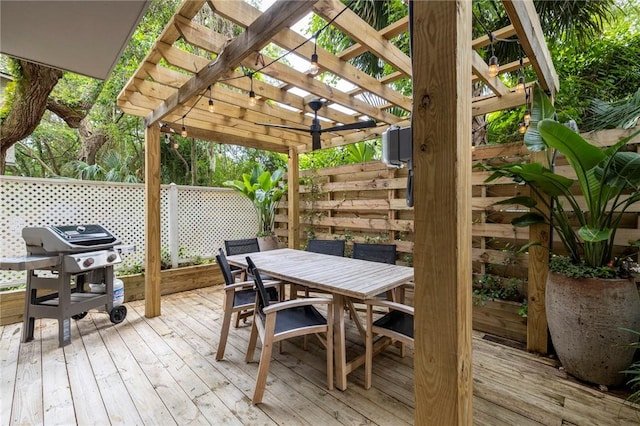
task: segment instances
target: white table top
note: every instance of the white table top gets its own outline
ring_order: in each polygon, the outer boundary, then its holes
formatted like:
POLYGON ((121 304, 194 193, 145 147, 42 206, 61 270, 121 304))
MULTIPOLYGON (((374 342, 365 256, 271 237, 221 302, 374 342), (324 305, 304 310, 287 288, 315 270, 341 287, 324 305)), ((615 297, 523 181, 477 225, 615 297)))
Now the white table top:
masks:
POLYGON ((243 267, 247 266, 245 258, 249 256, 261 272, 275 278, 302 285, 307 286, 357 299, 367 299, 385 291, 390 290, 413 279, 414 270, 410 267, 374 262, 291 249, 278 249, 267 251, 229 256, 226 258, 230 264, 243 267))

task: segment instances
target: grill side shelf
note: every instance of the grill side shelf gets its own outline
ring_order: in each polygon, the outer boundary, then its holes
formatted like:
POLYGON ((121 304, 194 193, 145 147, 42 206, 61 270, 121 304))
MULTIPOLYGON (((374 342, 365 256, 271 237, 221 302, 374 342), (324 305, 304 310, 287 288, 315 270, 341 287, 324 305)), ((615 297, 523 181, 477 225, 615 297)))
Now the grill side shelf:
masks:
POLYGON ((17 257, 0 257, 0 270, 13 270, 18 271, 50 268, 59 265, 61 260, 60 256, 21 256, 17 257))

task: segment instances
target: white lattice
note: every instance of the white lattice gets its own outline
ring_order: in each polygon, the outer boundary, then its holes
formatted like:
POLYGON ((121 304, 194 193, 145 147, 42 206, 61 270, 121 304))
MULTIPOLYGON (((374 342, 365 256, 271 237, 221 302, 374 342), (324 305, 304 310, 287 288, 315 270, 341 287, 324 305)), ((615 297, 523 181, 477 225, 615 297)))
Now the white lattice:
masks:
MULTIPOLYGON (((145 242, 144 228, 145 216, 144 185, 103 182, 23 178, 0 175, 0 258, 27 254, 21 231, 24 227, 97 223, 108 229, 125 244, 136 244, 136 254, 127 255, 122 267, 144 262, 145 242)), ((178 186, 179 244, 182 252, 190 256, 212 257, 225 239, 245 238, 254 236, 258 228, 255 210, 248 200, 232 190, 225 188, 210 188, 178 186)), ((161 187, 161 247, 169 246, 168 219, 169 185, 161 187)), ((0 270, 0 287, 24 282, 24 274, 0 270)))

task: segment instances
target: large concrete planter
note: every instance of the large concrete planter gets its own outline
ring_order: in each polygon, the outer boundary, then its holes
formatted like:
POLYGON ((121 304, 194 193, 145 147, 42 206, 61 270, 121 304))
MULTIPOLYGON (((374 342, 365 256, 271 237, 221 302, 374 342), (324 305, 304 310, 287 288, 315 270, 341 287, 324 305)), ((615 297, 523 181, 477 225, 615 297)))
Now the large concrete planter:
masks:
POLYGON ((624 346, 637 340, 637 336, 623 329, 640 330, 640 298, 636 284, 632 280, 575 279, 550 272, 547 282, 545 302, 549 328, 554 347, 560 361, 568 373, 582 380, 601 385, 614 386, 623 384, 626 378, 619 372, 626 369, 632 364, 635 349, 624 346))
POLYGON ((260 249, 260 251, 263 251, 274 250, 279 248, 279 241, 277 237, 278 236, 263 236, 261 237, 257 237, 258 242, 260 249))

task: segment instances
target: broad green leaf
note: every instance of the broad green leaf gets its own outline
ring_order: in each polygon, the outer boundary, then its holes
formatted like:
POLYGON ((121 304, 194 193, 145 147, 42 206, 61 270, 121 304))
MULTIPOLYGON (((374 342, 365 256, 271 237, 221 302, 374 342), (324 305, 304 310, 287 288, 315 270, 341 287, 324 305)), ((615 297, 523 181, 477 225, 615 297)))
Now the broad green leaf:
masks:
POLYGON ((526 132, 524 138, 524 143, 530 151, 536 152, 545 150, 547 145, 540 134, 537 126, 539 122, 545 119, 553 119, 555 113, 555 109, 548 97, 536 82, 533 89, 533 103, 531 111, 531 118, 526 132))
POLYGON ((508 205, 515 204, 524 206, 530 208, 535 207, 538 203, 533 198, 526 196, 519 196, 500 201, 493 203, 493 205, 508 205))
POLYGON ((578 234, 584 241, 593 243, 596 242, 608 240, 611 234, 611 230, 609 229, 600 230, 587 226, 583 226, 578 230, 578 234))
POLYGON ((519 227, 526 227, 534 224, 547 223, 546 219, 541 215, 537 213, 531 212, 515 218, 511 221, 512 225, 519 227))

